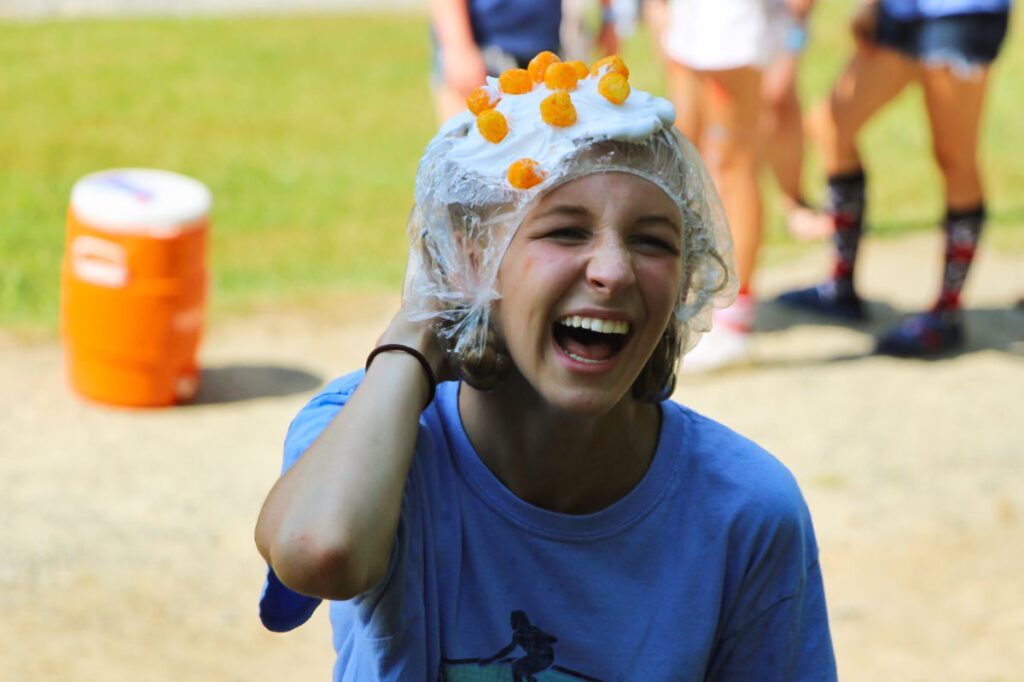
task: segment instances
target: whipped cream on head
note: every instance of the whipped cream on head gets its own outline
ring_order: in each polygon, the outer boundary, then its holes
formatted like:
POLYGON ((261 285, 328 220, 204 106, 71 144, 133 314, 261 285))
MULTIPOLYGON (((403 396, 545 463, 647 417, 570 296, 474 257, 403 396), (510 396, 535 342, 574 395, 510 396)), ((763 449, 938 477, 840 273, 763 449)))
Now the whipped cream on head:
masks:
POLYGON ((541 115, 541 102, 555 92, 543 83, 535 83, 532 91, 522 94, 501 93, 498 78, 488 77, 486 87, 494 100, 501 97, 494 109, 504 116, 508 125, 508 133, 500 142, 494 143, 484 138, 476 124, 476 116, 466 110, 443 127, 442 132, 459 128, 467 129, 465 136, 453 138, 448 157, 462 167, 494 181, 503 181, 511 163, 524 158, 533 159, 543 173, 550 173, 567 156, 577 148, 576 140, 595 140, 642 141, 664 128, 671 127, 675 118, 675 109, 668 100, 634 89, 621 105, 611 102, 598 91, 600 79, 611 69, 606 64, 598 73, 578 81, 576 89, 567 91, 576 110, 576 122, 570 126, 558 127, 545 122, 541 115))

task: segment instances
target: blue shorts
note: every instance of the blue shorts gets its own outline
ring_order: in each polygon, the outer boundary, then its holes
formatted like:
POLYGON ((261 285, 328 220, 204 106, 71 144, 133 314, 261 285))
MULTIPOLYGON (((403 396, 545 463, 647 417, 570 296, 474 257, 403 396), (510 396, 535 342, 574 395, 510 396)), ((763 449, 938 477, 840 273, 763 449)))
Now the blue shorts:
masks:
POLYGON ((889 15, 880 7, 875 39, 880 44, 926 64, 938 64, 969 69, 986 66, 996 59, 1007 33, 1009 13, 977 13, 911 20, 902 20, 889 15))

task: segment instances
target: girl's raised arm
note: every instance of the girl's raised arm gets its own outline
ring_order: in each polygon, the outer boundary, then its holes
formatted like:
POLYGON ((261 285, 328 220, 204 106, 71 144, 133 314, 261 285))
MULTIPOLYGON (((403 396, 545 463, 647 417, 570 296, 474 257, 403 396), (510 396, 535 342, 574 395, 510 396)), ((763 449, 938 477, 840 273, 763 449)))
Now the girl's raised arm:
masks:
MULTIPOLYGON (((405 352, 385 352, 378 355, 350 399, 298 461, 275 484, 264 503, 255 529, 256 546, 283 584, 299 593, 331 600, 350 599, 378 584, 385 574, 399 518, 402 496, 417 437, 419 415, 428 396, 429 380, 417 358, 405 352)), ((395 316, 377 344, 397 343, 416 349, 426 357, 437 377, 444 355, 433 333, 427 327, 408 321, 401 312, 395 316)))

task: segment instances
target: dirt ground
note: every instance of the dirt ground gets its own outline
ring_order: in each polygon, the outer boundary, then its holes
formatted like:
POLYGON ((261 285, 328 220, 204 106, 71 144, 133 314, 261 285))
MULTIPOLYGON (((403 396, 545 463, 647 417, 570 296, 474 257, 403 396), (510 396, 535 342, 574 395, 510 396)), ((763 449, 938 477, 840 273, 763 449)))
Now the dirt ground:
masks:
MULTIPOLYGON (((396 297, 345 298, 316 310, 261 314, 216 325, 203 346, 204 384, 196 405, 140 412, 82 403, 65 388, 59 345, 0 337, 0 613, 0 680, 18 682, 79 680, 181 682, 329 680, 332 657, 324 608, 301 630, 279 636, 262 630, 255 610, 264 568, 250 538, 259 506, 277 474, 282 436, 291 417, 324 381, 358 366, 398 302, 396 297)), ((765 304, 753 366, 707 377, 684 377, 675 397, 750 436, 780 457, 797 474, 815 517, 841 679, 860 680, 1007 682, 1024 679, 1024 314, 1013 305, 1024 292, 1024 260, 982 252, 968 288, 970 342, 965 352, 937 361, 907 361, 871 356, 871 335, 907 310, 924 305, 937 284, 938 236, 924 235, 902 240, 866 243, 861 275, 876 321, 860 327, 827 326, 765 304)), ((828 261, 824 250, 763 272, 762 291, 768 296, 786 285, 813 281, 828 261)))

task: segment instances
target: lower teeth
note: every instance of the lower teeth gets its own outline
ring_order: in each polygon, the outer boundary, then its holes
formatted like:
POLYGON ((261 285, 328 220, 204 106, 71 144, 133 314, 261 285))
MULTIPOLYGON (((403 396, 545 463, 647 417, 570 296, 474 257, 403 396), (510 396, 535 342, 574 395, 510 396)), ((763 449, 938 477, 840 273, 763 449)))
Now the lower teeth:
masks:
POLYGON ((568 351, 565 351, 568 356, 573 359, 579 362, 587 364, 602 364, 608 360, 596 360, 584 358, 573 353, 568 351))

